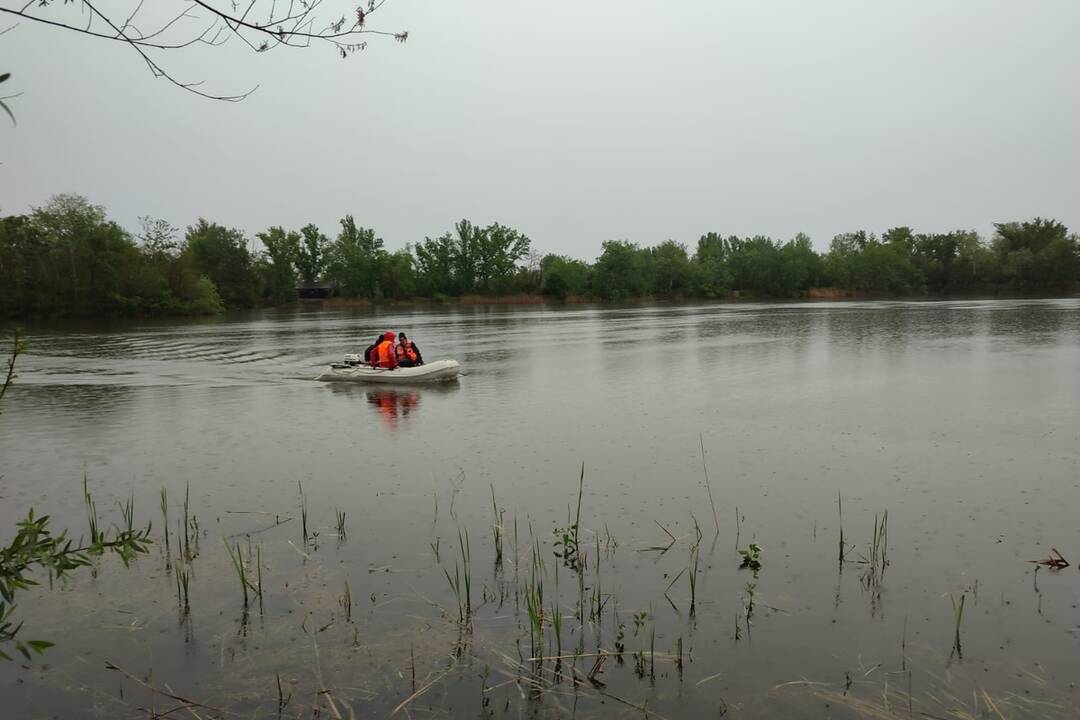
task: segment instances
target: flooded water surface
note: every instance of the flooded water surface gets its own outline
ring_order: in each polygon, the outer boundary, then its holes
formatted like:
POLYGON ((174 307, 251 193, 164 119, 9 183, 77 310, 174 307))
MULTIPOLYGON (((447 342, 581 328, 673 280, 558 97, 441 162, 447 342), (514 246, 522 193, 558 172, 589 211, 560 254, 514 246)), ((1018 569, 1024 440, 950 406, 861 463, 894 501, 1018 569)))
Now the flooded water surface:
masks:
POLYGON ((88 531, 83 478, 104 524, 121 522, 120 504, 134 495, 137 524, 153 523, 154 546, 128 568, 110 556, 64 581, 19 592, 16 615, 27 638, 57 643, 33 664, 0 663, 0 702, 18 717, 495 717, 1076 717, 1080 645, 1080 571, 1034 565, 1055 548, 1071 562, 1080 558, 1080 300, 1035 300, 601 307, 482 307, 272 312, 202 321, 29 327, 29 347, 0 415, 0 527, 10 528, 33 507, 78 537, 88 531), (389 329, 408 331, 427 359, 456 358, 466 371, 458 381, 427 387, 316 383, 319 369, 389 329), (242 556, 250 584, 248 606, 226 545, 242 556), (168 492, 170 549, 164 548, 161 490, 168 492), (189 578, 189 610, 178 599, 177 567, 189 578))

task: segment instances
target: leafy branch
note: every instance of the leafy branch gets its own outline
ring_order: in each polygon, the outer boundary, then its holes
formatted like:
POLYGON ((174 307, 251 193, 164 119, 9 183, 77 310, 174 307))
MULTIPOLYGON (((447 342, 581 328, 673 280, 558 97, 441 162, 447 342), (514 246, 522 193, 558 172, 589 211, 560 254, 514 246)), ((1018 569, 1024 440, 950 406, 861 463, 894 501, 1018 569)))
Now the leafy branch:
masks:
MULTIPOLYGON (((151 528, 137 529, 133 527, 133 501, 123 507, 125 527, 113 526, 112 530, 98 531, 92 498, 87 490, 86 499, 90 508, 91 538, 88 544, 72 542, 65 530, 55 535, 49 528, 49 515, 35 517, 34 509, 30 510, 25 520, 18 522, 16 535, 8 545, 0 548, 0 659, 11 661, 13 657, 3 650, 9 644, 29 661, 33 652, 40 654, 53 644, 43 640, 21 640, 18 636, 24 624, 13 620, 16 593, 40 584, 32 575, 36 571, 46 571, 51 579, 59 579, 78 568, 92 565, 95 559, 107 554, 116 554, 126 566, 138 555, 148 552, 151 528)), ((15 332, 11 355, 0 391, 1 400, 16 377, 15 366, 19 354, 25 350, 25 343, 15 332)))
MULTIPOLYGON (((114 528, 98 535, 90 544, 75 544, 68 536, 66 530, 54 535, 49 528, 49 515, 36 517, 32 508, 26 519, 17 523, 18 532, 10 544, 0 549, 0 647, 10 644, 29 661, 31 650, 40 654, 53 644, 42 640, 21 641, 17 636, 24 623, 11 619, 16 607, 14 603, 16 593, 39 584, 31 575, 35 570, 46 570, 51 578, 59 579, 78 568, 92 565, 95 559, 107 553, 116 554, 126 566, 138 555, 146 553, 150 542, 150 526, 140 530, 114 528)), ((12 656, 0 649, 0 658, 11 661, 12 656)))

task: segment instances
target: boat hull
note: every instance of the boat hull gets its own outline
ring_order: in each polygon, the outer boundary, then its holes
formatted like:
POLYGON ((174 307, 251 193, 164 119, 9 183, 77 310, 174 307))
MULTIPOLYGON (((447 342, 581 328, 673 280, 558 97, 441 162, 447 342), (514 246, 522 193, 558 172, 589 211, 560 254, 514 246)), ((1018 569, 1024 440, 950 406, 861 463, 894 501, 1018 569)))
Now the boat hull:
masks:
POLYGON ((316 379, 320 381, 333 382, 347 382, 392 384, 441 382, 457 378, 461 366, 456 360, 437 360, 420 366, 390 370, 362 365, 347 367, 327 367, 316 379))

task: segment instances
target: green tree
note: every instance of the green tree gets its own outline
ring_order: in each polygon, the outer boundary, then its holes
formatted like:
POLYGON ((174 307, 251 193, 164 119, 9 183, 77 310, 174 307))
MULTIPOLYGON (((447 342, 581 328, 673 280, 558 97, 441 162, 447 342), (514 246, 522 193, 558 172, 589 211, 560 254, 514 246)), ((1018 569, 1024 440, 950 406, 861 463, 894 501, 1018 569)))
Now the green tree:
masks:
POLYGON ((296 288, 297 276, 295 265, 300 252, 300 235, 294 231, 287 231, 278 225, 255 235, 263 244, 266 256, 263 268, 265 298, 272 303, 277 304, 287 303, 295 300, 297 296, 296 288))
POLYGON ((530 249, 530 239, 518 231, 495 222, 480 231, 473 227, 471 249, 475 280, 477 289, 486 293, 503 289, 495 285, 507 285, 514 273, 518 262, 528 254, 530 249))
POLYGON ((686 293, 693 284, 694 269, 691 264, 685 246, 672 240, 668 240, 652 249, 653 281, 653 289, 658 293, 669 295, 686 293))
POLYGON ((455 291, 456 249, 457 245, 453 236, 448 232, 436 238, 427 237, 423 242, 416 245, 414 249, 416 257, 418 291, 426 295, 449 295, 455 291))
POLYGON ((103 207, 91 204, 85 197, 77 195, 56 195, 43 207, 33 210, 32 221, 44 238, 46 256, 43 260, 44 275, 36 278, 57 295, 64 314, 82 315, 121 312, 130 308, 125 295, 126 285, 137 273, 138 253, 129 235, 117 224, 108 220, 103 207))
POLYGON ((798 233, 795 238, 784 244, 780 249, 779 294, 788 297, 802 296, 809 288, 820 285, 824 272, 824 262, 821 256, 814 250, 809 236, 803 233, 798 233))
POLYGON ((730 238, 728 242, 728 267, 732 275, 734 289, 742 291, 754 291, 774 296, 784 295, 781 273, 780 245, 766 236, 755 236, 747 239, 730 238))
POLYGON ((545 256, 541 262, 541 273, 542 277, 541 292, 546 295, 561 299, 565 299, 570 296, 585 296, 590 292, 591 270, 589 265, 579 260, 553 254, 545 256))
POLYGON ((326 251, 329 241, 315 224, 307 224, 300 230, 301 242, 298 247, 298 251, 294 262, 303 282, 312 283, 322 280, 326 251))
POLYGON ((197 289, 198 275, 206 276, 213 284, 224 303, 228 307, 251 307, 255 305, 258 287, 253 266, 253 259, 247 247, 246 239, 241 231, 227 228, 200 218, 196 224, 187 228, 185 245, 182 253, 191 261, 194 272, 189 288, 193 298, 197 289))
POLYGON ((1030 221, 995 224, 996 234, 993 244, 993 249, 999 260, 1002 281, 1014 288, 1026 292, 1041 290, 1060 289, 1072 283, 1080 281, 1080 244, 1075 235, 1070 236, 1067 227, 1053 219, 1036 218, 1030 221))
POLYGON ((336 239, 330 246, 327 253, 327 274, 340 284, 342 293, 350 297, 374 298, 378 295, 382 260, 384 255, 382 239, 375 236, 374 230, 357 226, 352 215, 346 215, 341 221, 341 230, 336 239))
POLYGON ((604 300, 618 300, 646 296, 654 286, 651 253, 628 241, 605 241, 602 245, 602 252, 595 265, 594 274, 594 283, 597 294, 604 300))
POLYGON ((416 281, 413 256, 408 247, 392 253, 381 253, 379 264, 379 273, 378 285, 384 297, 392 299, 400 299, 413 296, 416 292, 416 281))
POLYGON ((724 239, 720 234, 713 232, 700 236, 694 258, 694 263, 698 269, 696 275, 696 287, 697 293, 706 298, 719 298, 728 295, 731 290, 733 280, 727 264, 727 259, 729 242, 724 239))

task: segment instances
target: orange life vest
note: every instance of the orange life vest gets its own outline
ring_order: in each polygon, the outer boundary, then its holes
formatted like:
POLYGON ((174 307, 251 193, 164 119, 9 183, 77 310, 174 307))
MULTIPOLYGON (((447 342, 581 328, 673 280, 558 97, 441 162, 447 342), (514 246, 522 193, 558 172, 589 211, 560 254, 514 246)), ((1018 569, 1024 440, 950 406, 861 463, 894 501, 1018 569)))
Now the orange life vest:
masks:
POLYGON ((375 363, 378 367, 389 368, 396 366, 394 350, 392 342, 384 339, 377 347, 374 353, 376 362, 375 363))
POLYGON ((399 360, 404 359, 414 362, 416 361, 418 356, 411 341, 406 341, 406 343, 398 344, 395 349, 396 355, 399 360))

